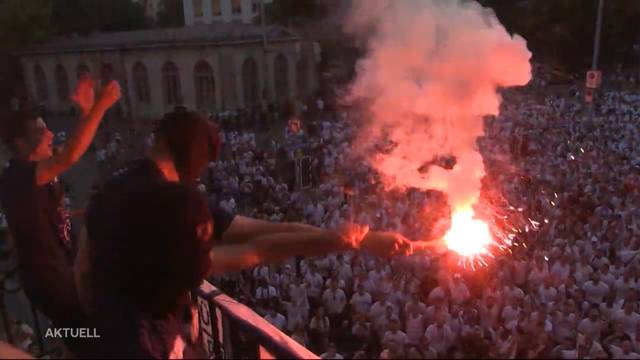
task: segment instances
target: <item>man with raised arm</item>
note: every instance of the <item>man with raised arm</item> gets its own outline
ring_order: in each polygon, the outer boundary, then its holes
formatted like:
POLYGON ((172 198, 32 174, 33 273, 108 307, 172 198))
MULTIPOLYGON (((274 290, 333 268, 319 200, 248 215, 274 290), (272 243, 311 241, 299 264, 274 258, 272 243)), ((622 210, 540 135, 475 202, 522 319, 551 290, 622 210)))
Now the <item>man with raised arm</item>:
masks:
POLYGON ((18 256, 20 276, 24 290, 33 305, 51 319, 57 328, 77 326, 82 318, 73 276, 73 265, 70 238, 70 219, 63 203, 64 195, 57 177, 76 163, 86 151, 91 143, 105 113, 120 97, 120 88, 117 82, 112 81, 103 88, 99 98, 95 101, 93 80, 83 74, 71 99, 79 109, 80 118, 73 134, 59 151, 53 152, 53 134, 41 118, 25 110, 12 113, 0 120, 0 133, 2 140, 11 153, 11 158, 0 178, 0 201, 5 212, 10 235, 18 256))

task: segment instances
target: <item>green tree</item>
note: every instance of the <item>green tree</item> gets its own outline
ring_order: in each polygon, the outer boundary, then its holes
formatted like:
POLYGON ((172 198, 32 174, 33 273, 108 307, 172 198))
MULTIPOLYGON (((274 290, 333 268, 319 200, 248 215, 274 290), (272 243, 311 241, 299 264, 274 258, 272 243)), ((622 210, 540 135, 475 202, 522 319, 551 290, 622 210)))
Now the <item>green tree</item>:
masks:
POLYGON ((143 6, 130 0, 53 0, 52 18, 52 22, 58 34, 62 34, 75 33, 84 34, 96 31, 102 31, 106 32, 117 31, 126 31, 139 29, 147 26, 147 22, 143 6))
POLYGON ((0 104, 5 105, 12 96, 24 96, 26 91, 22 88, 21 67, 17 59, 12 53, 31 44, 47 40, 51 32, 50 18, 52 6, 51 0, 0 0, 0 104))
POLYGON ((269 23, 287 26, 300 26, 306 21, 313 20, 317 20, 327 15, 328 10, 325 2, 322 2, 318 0, 274 0, 265 6, 265 12, 269 23))
POLYGON ((9 52, 33 43, 46 40, 51 32, 50 19, 52 7, 52 0, 4 0, 0 2, 0 51, 9 52))
MULTIPOLYGON (((593 47, 598 0, 536 0, 522 1, 500 0, 479 0, 481 4, 493 8, 500 20, 510 32, 522 35, 537 59, 553 63, 573 71, 582 71, 590 66, 593 47)), ((640 2, 636 0, 607 0, 604 7, 600 62, 604 67, 619 63, 631 63, 633 59, 633 47, 640 39, 640 27, 636 24, 640 16, 640 2)))

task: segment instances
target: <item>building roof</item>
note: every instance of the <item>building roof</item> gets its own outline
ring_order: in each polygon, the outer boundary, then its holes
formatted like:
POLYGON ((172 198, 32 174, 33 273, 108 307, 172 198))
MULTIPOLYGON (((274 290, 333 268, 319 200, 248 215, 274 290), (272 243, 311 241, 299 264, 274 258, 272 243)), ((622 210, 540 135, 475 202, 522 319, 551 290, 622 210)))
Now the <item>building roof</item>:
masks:
MULTIPOLYGON (((30 47, 20 52, 19 55, 42 54, 56 53, 98 51, 170 46, 219 45, 262 41, 262 27, 257 25, 237 23, 214 23, 175 28, 142 30, 125 32, 97 33, 85 36, 79 35, 60 37, 54 39, 46 43, 30 47)), ((267 40, 273 42, 302 40, 298 35, 280 26, 267 26, 266 30, 267 40)))

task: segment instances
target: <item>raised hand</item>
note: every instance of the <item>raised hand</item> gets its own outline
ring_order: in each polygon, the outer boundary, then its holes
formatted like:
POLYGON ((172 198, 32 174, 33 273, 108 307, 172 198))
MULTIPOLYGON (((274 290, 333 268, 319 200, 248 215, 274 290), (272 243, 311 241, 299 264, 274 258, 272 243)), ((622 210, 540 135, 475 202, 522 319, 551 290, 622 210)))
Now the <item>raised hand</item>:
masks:
POLYGON ((82 74, 79 80, 76 88, 74 92, 71 96, 71 100, 79 109, 83 115, 87 115, 91 110, 93 108, 95 99, 94 82, 88 74, 82 74))
POLYGON ((99 97, 96 103, 96 107, 99 107, 99 109, 105 111, 115 104, 119 100, 121 96, 121 90, 119 85, 117 81, 113 80, 107 84, 103 87, 99 97))

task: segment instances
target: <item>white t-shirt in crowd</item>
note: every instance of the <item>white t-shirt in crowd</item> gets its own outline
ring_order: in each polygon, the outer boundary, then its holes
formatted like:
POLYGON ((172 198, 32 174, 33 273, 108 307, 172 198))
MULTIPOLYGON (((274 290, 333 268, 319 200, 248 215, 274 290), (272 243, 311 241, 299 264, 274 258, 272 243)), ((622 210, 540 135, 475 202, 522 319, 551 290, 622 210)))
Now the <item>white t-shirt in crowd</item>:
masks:
POLYGON ((540 298, 540 301, 544 304, 551 303, 549 302, 555 301, 556 295, 557 297, 558 292, 556 288, 551 286, 549 287, 545 287, 544 285, 540 285, 538 293, 540 298))
POLYGON ((607 296, 609 292, 609 287, 605 282, 599 281, 596 285, 592 280, 588 280, 590 281, 585 282, 582 288, 584 291, 586 300, 594 304, 598 304, 604 301, 605 296, 607 296))
POLYGON ((360 313, 368 314, 370 308, 372 304, 372 299, 369 293, 365 292, 362 295, 357 292, 351 297, 350 303, 357 312, 360 313))
POLYGON ((334 292, 331 288, 324 291, 322 298, 325 308, 328 314, 339 314, 343 311, 346 304, 346 296, 343 290, 338 288, 334 292))
POLYGON ((417 345, 419 344, 420 339, 423 335, 425 331, 425 320, 423 314, 419 314, 416 316, 408 315, 405 321, 405 329, 407 336, 407 341, 412 344, 417 345))
POLYGON ((455 281, 450 284, 451 299, 454 304, 460 304, 464 302, 469 299, 470 295, 469 291, 466 285, 462 282, 457 283, 456 285, 455 281))
POLYGON ((610 345, 610 349, 612 356, 612 358, 617 359, 640 359, 640 354, 636 353, 632 351, 628 353, 625 353, 622 348, 619 347, 614 345, 610 345))
POLYGON ((407 336, 404 332, 397 330, 399 331, 394 332, 390 331, 386 331, 383 338, 383 343, 385 344, 389 344, 390 342, 394 342, 394 343, 403 347, 407 342, 407 336))
POLYGON ((255 294, 256 299, 261 300, 269 299, 278 297, 278 293, 274 286, 268 286, 266 287, 258 287, 256 290, 256 296, 255 294))
POLYGON ((633 312, 630 314, 625 314, 624 310, 618 310, 613 313, 612 320, 616 323, 622 325, 622 328, 625 333, 633 337, 636 333, 636 329, 638 321, 640 321, 640 314, 633 312))
POLYGON ((588 318, 584 318, 578 325, 577 330, 581 333, 590 336, 593 340, 599 341, 601 335, 602 323, 599 319, 594 322, 588 318))
POLYGON ((429 344, 436 350, 439 356, 442 356, 446 354, 449 348, 453 343, 455 339, 455 335, 449 326, 445 324, 441 328, 436 324, 431 324, 426 330, 424 335, 428 340, 429 344))
POLYGON ((273 316, 269 314, 268 314, 263 318, 280 330, 285 330, 285 326, 287 325, 287 321, 285 317, 281 314, 277 313, 273 316))

